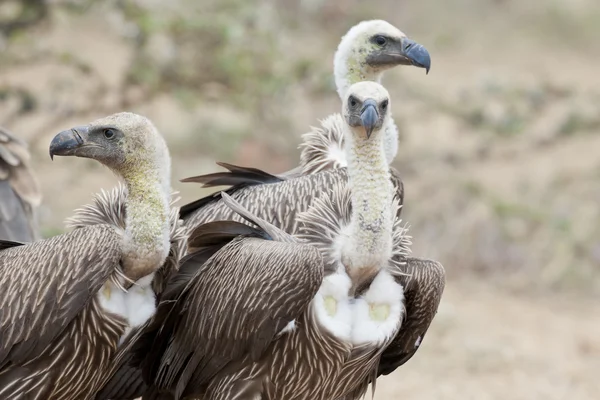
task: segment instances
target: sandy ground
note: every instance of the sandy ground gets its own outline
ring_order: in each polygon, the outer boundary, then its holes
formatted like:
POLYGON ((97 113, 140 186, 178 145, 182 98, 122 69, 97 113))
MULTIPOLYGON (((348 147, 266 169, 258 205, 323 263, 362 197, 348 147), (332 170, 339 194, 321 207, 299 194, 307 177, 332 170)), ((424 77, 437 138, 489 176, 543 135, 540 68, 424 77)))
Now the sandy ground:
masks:
POLYGON ((584 298, 560 296, 523 297, 481 282, 463 281, 448 283, 440 309, 419 352, 404 366, 378 384, 375 399, 435 399, 488 400, 497 399, 526 400, 599 399, 600 383, 597 375, 600 368, 600 302, 584 298))

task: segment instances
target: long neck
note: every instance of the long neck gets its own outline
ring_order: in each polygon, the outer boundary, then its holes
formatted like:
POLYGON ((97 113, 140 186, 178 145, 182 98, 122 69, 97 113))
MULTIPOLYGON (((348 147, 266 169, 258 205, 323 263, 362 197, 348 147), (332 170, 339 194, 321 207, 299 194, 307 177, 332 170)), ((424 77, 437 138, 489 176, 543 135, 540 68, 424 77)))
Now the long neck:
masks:
POLYGON ((342 260, 352 278, 359 280, 363 277, 368 276, 385 266, 391 256, 392 248, 392 228, 393 224, 391 212, 393 193, 393 186, 390 179, 389 167, 383 151, 384 142, 382 138, 356 139, 347 134, 346 151, 348 162, 348 173, 351 192, 352 214, 346 243, 343 249, 342 260))
MULTIPOLYGON (((356 49, 342 51, 346 48, 341 45, 334 58, 334 76, 338 94, 342 102, 349 87, 354 84, 363 81, 372 81, 380 83, 383 75, 383 71, 376 71, 365 63, 367 61, 359 61, 364 58, 364 54, 358 54, 356 49)), ((397 127, 391 115, 384 124, 385 156, 388 164, 391 164, 397 154, 399 135, 397 127)))
POLYGON ((169 167, 158 169, 149 164, 136 166, 135 170, 123 175, 128 189, 128 194, 126 206, 126 227, 123 245, 123 269, 126 276, 134 281, 154 273, 164 262, 170 249, 169 240, 170 171, 169 167))
POLYGON ((343 51, 345 48, 341 46, 335 56, 334 63, 334 74, 337 91, 340 98, 343 102, 347 91, 350 86, 356 83, 364 81, 373 81, 381 84, 383 72, 373 70, 364 60, 364 54, 358 53, 358 49, 354 49, 343 51))

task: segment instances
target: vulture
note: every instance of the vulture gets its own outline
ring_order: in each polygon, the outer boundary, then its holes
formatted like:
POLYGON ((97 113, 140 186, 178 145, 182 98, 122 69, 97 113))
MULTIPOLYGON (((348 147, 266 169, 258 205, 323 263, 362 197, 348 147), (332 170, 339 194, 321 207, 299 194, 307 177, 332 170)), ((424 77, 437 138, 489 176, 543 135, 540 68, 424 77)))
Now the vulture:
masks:
MULTIPOLYGON (((234 186, 227 192, 254 214, 272 223, 289 233, 295 233, 297 227, 296 214, 303 211, 328 187, 338 182, 347 182, 347 161, 344 149, 344 117, 339 114, 333 114, 324 121, 320 129, 316 128, 303 136, 301 166, 279 176, 266 173, 257 169, 240 167, 231 164, 217 163, 230 171, 187 178, 181 181, 201 183, 206 187, 226 185, 234 186)), ((379 82, 384 71, 396 65, 413 65, 430 70, 430 55, 424 47, 407 38, 405 34, 384 20, 362 21, 352 28, 343 38, 335 55, 334 70, 339 97, 343 100, 350 85, 363 81, 379 82)), ((241 222, 241 218, 223 205, 217 194, 199 199, 183 206, 180 215, 188 226, 193 228, 204 222, 221 218, 232 218, 241 222)), ((392 162, 397 152, 398 144, 398 133, 389 109, 384 128, 385 153, 388 164, 392 162)), ((398 172, 392 168, 392 174, 401 204, 403 203, 403 184, 398 172)))
POLYGON ((389 96, 382 86, 374 82, 360 82, 348 88, 343 109, 345 124, 348 183, 336 182, 305 211, 298 214, 299 230, 294 236, 253 214, 225 192, 221 194, 223 204, 245 221, 215 220, 198 226, 189 237, 190 258, 204 253, 204 258, 181 267, 178 273, 168 284, 154 317, 141 328, 121 359, 127 361, 106 386, 115 390, 96 399, 125 399, 142 395, 144 399, 226 399, 347 400, 363 398, 368 386, 379 374, 391 372, 416 352, 437 310, 444 288, 445 276, 443 267, 437 262, 409 257, 410 238, 398 215, 400 205, 384 152, 384 127, 389 114, 389 96))
POLYGON ((0 240, 6 240, 24 242, 32 242, 38 238, 35 210, 41 203, 41 194, 38 182, 28 164, 30 156, 26 143, 16 137, 6 130, 0 127, 0 240))
MULTIPOLYGON (((386 21, 380 20, 369 20, 361 22, 350 29, 342 39, 334 56, 334 77, 339 97, 343 101, 347 90, 352 84, 362 81, 372 81, 380 83, 384 72, 393 67, 400 65, 411 65, 422 68, 429 72, 431 62, 429 53, 423 46, 410 39, 401 31, 386 21)), ((302 174, 310 174, 332 168, 344 167, 348 164, 343 151, 344 143, 344 121, 342 116, 336 112, 321 121, 321 127, 314 127, 308 132, 302 135, 300 166, 282 174, 282 177, 292 177, 302 174)), ((385 152, 387 161, 390 165, 398 152, 398 130, 391 116, 385 125, 385 152)))
POLYGON ((119 113, 61 132, 54 137, 50 145, 50 156, 73 156, 93 159, 108 167, 124 181, 124 186, 98 196, 94 205, 83 207, 69 222, 75 229, 68 233, 27 244, 0 241, 0 364, 0 399, 60 400, 91 399, 96 393, 111 359, 119 344, 133 328, 141 325, 154 314, 156 307, 155 289, 173 272, 186 248, 187 230, 178 222, 178 210, 170 210, 170 158, 166 144, 152 123, 144 117, 129 113, 119 113))

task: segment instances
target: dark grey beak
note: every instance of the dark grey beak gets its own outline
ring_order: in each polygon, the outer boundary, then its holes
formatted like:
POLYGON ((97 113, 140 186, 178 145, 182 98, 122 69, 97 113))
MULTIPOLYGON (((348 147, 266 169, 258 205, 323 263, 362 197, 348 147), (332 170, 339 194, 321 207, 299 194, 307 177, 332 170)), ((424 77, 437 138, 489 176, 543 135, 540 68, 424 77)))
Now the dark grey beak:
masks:
POLYGON ((86 142, 82 136, 87 137, 88 128, 83 126, 81 127, 76 127, 70 130, 66 130, 59 133, 52 139, 49 149, 49 153, 52 160, 53 160, 54 155, 65 156, 75 155, 76 151, 86 142))
POLYGON ((402 41, 402 51, 405 56, 412 64, 412 65, 426 69, 426 74, 428 74, 431 65, 431 61, 429 53, 425 47, 408 38, 404 38, 402 41))
POLYGON ((377 103, 372 99, 368 99, 364 101, 360 116, 361 122, 366 131, 367 137, 369 139, 377 123, 379 118, 379 114, 377 110, 377 103))

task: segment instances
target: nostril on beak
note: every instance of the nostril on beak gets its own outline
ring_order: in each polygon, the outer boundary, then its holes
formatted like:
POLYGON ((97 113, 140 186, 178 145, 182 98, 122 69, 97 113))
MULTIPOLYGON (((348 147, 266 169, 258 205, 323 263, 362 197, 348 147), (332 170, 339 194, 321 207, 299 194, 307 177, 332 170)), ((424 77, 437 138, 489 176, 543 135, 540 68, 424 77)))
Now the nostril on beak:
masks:
POLYGON ((83 144, 83 140, 78 132, 75 128, 72 128, 71 130, 73 134, 73 135, 76 139, 79 144, 83 144))

